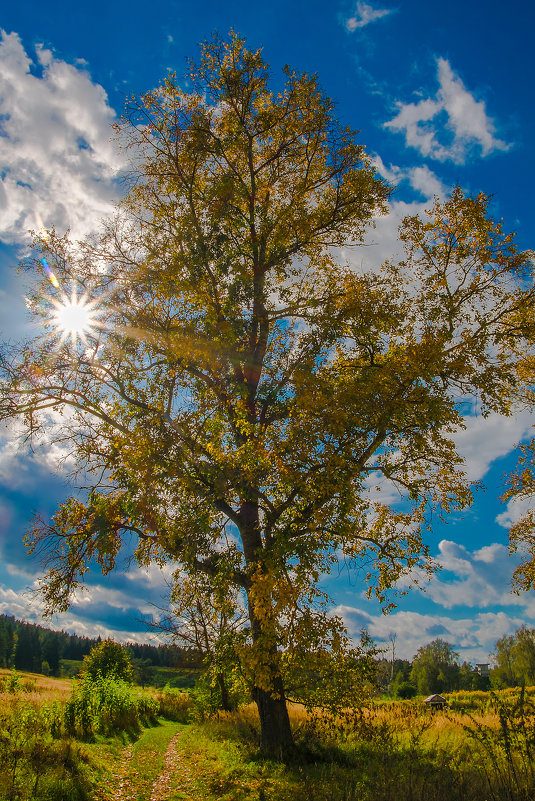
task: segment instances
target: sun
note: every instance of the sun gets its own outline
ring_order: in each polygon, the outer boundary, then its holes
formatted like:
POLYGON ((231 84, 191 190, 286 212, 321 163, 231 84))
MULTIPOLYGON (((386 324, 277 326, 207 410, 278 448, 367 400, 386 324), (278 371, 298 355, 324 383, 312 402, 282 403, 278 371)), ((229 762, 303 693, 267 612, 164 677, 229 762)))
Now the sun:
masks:
POLYGON ((88 301, 87 295, 77 296, 74 290, 70 298, 63 296, 62 301, 53 301, 54 312, 51 318, 52 326, 61 334, 62 342, 69 338, 74 345, 80 340, 85 344, 87 337, 95 333, 95 329, 99 327, 98 317, 95 307, 95 302, 88 301))

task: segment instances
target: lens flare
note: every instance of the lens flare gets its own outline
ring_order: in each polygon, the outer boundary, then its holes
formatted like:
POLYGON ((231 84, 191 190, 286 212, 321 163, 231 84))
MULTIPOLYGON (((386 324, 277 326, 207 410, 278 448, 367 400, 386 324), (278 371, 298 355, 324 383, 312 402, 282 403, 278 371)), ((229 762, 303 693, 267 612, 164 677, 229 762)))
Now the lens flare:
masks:
MULTIPOLYGON (((75 348, 80 342, 85 346, 89 337, 94 336, 98 330, 104 327, 100 319, 102 315, 102 296, 97 300, 89 300, 88 291, 79 297, 75 288, 69 297, 51 268, 47 260, 44 256, 39 259, 47 278, 58 293, 54 293, 55 297, 45 292, 41 295, 50 312, 45 318, 49 333, 61 347, 69 339, 75 348)), ((36 218, 43 235, 47 235, 40 217, 36 213, 36 218)))
POLYGON ((59 282, 55 275, 51 269, 46 259, 47 258, 42 257, 41 260, 45 274, 54 287, 57 289, 60 287, 59 282))

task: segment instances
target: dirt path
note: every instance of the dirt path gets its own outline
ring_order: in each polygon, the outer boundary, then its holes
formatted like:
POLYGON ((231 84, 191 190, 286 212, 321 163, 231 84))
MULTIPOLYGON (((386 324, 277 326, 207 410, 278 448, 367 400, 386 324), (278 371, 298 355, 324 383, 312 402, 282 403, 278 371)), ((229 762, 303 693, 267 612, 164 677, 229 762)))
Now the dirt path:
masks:
POLYGON ((166 801, 171 793, 172 785, 176 793, 177 788, 175 779, 180 771, 181 765, 181 758, 176 746, 181 734, 179 731, 170 741, 164 756, 164 766, 162 771, 154 783, 152 789, 150 797, 150 801, 166 801))
POLYGON ((106 798, 110 801, 166 801, 184 799, 184 801, 195 801, 199 796, 189 762, 182 757, 177 746, 181 735, 180 731, 173 734, 167 745, 164 754, 161 749, 159 754, 147 743, 148 748, 140 751, 139 747, 142 741, 127 746, 122 750, 120 758, 107 790, 106 796, 100 795, 97 790, 96 799, 106 798), (155 779, 153 770, 151 779, 147 773, 147 763, 155 766, 155 761, 163 758, 163 766, 155 779))
POLYGON ((117 772, 113 775, 112 794, 113 801, 132 801, 135 797, 135 791, 127 774, 127 770, 132 759, 133 753, 133 743, 123 750, 117 772))

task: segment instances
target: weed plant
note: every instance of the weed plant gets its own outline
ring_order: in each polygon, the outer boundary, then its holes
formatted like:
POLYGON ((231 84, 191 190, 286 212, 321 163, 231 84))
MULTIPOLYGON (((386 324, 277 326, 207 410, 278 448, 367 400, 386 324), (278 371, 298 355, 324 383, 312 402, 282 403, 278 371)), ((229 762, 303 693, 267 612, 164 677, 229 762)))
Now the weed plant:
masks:
POLYGON ((96 734, 110 734, 122 731, 138 731, 142 723, 155 722, 159 709, 159 704, 155 698, 144 695, 138 695, 126 681, 112 677, 99 676, 93 679, 87 676, 80 682, 73 680, 73 687, 71 697, 65 704, 64 718, 67 734, 88 740, 96 734))
POLYGON ((296 705, 290 709, 297 747, 283 766, 265 760, 260 753, 258 723, 254 708, 247 706, 234 713, 219 713, 192 730, 186 749, 186 758, 197 764, 200 777, 216 798, 226 801, 358 801, 519 801, 535 800, 535 713, 532 702, 525 698, 521 703, 510 694, 505 699, 487 694, 478 703, 479 712, 471 716, 460 711, 433 713, 414 702, 391 703, 360 710, 349 710, 335 717, 318 710, 312 716, 296 705))
POLYGON ((86 762, 79 746, 70 740, 58 739, 62 728, 62 711, 58 704, 46 705, 37 710, 31 705, 20 701, 9 713, 0 713, 0 798, 8 800, 43 799, 50 801, 83 801, 90 798, 90 785, 86 762))
POLYGON ((88 751, 73 739, 94 739, 96 735, 108 736, 117 732, 138 732, 142 723, 155 722, 159 709, 159 703, 154 697, 141 694, 123 681, 99 677, 95 680, 73 681, 70 698, 63 704, 56 700, 51 702, 41 697, 40 702, 35 701, 35 683, 13 672, 3 678, 3 693, 0 711, 0 801, 25 801, 29 799, 45 799, 49 801, 83 801, 92 797, 91 774, 95 767, 89 764, 88 751))
POLYGON ((21 692, 33 693, 36 688, 36 678, 24 678, 13 668, 10 673, 0 677, 0 693, 4 693, 15 694, 21 692))
POLYGON ((495 709, 498 726, 494 720, 493 725, 471 718, 471 727, 466 727, 469 737, 477 743, 480 757, 477 763, 478 771, 486 783, 488 801, 500 801, 504 799, 512 799, 520 801, 532 801, 535 797, 535 704, 523 688, 517 698, 511 698, 510 694, 500 697, 494 693, 490 694, 489 704, 495 709))
POLYGON ((155 697, 159 707, 159 714, 166 719, 182 723, 187 723, 190 721, 194 706, 193 700, 190 694, 175 688, 171 687, 167 684, 155 697))

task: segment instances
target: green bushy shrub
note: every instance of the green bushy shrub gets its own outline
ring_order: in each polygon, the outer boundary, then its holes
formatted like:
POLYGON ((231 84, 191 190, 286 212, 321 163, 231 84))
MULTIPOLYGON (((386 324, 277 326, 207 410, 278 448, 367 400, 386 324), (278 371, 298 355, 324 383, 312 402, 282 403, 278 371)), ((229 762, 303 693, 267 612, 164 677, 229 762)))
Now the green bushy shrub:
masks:
POLYGON ((65 704, 64 719, 67 732, 73 736, 90 737, 97 733, 108 734, 120 731, 133 731, 138 730, 142 721, 154 720, 158 714, 159 706, 155 699, 145 696, 138 697, 128 683, 112 676, 105 677, 100 676, 92 680, 87 674, 81 682, 74 681, 71 697, 65 704))
POLYGON ((13 668, 10 673, 2 679, 0 679, 0 692, 2 692, 14 694, 23 690, 24 689, 21 678, 17 671, 13 668))
POLYGON ((407 681, 403 681, 396 686, 395 691, 396 697, 403 699, 409 699, 414 698, 417 694, 417 689, 411 682, 407 681))
POLYGON ((92 680, 96 680, 100 677, 113 678, 132 684, 134 677, 134 673, 132 664, 129 656, 125 648, 120 644, 108 639, 93 647, 88 655, 84 657, 83 666, 83 673, 92 680))

